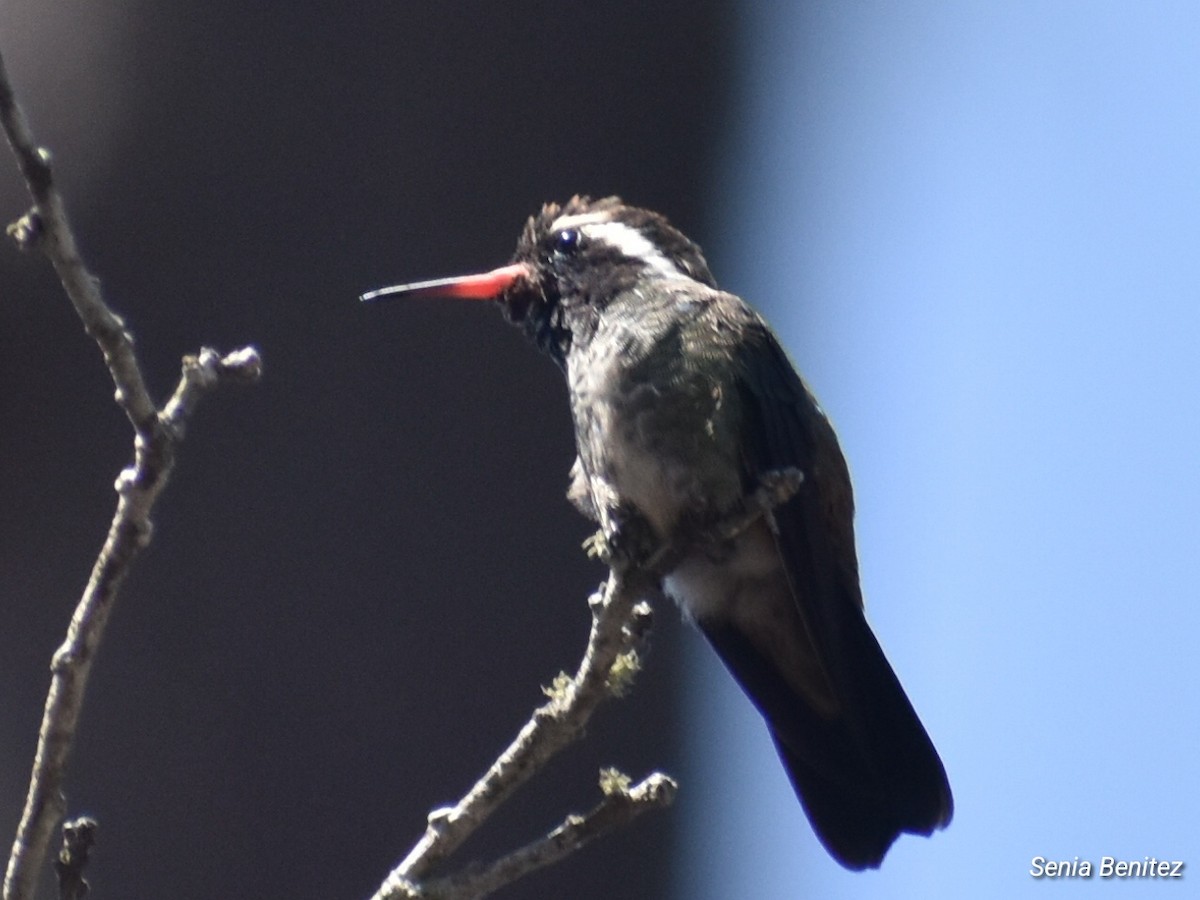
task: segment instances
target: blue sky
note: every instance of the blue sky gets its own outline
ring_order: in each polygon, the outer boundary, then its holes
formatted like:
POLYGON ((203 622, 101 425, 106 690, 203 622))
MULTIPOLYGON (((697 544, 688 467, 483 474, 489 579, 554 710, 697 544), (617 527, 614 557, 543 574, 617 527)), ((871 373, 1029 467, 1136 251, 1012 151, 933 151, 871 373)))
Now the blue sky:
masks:
MULTIPOLYGON (((839 430, 857 487, 859 547, 869 618, 942 753, 957 798, 956 821, 932 840, 902 838, 878 873, 846 874, 817 845, 754 711, 698 640, 693 663, 704 683, 689 711, 695 755, 683 800, 696 811, 686 842, 701 852, 681 864, 680 898, 1016 896, 1102 891, 1099 880, 1043 883, 1029 876, 1030 859, 1171 858, 1200 867, 1200 711, 1196 638, 1200 628, 1200 6, 1192 2, 750 4, 743 15, 737 129, 724 148, 719 242, 706 248, 721 284, 747 297, 771 319, 839 430)), ((1123 883, 1121 897, 1185 895, 1185 884, 1123 883)))

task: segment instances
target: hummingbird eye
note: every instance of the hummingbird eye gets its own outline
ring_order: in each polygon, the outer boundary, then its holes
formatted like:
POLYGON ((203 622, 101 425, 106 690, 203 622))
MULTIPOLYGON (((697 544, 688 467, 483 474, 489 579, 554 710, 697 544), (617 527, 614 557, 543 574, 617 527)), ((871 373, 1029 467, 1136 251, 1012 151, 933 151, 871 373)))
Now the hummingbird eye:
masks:
POLYGON ((555 242, 555 247, 558 252, 566 254, 572 253, 578 246, 580 239, 580 235, 578 230, 572 228, 568 228, 561 231, 557 234, 555 242))

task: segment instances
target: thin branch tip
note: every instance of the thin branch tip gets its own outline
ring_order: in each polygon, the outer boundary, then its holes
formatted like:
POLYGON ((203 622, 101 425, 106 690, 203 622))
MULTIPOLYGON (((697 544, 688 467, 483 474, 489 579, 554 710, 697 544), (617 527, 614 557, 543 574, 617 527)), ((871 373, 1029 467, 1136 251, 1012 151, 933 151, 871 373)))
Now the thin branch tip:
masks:
POLYGON ((198 354, 185 356, 182 361, 185 374, 190 373, 204 382, 205 387, 211 386, 223 379, 234 381, 254 382, 261 378, 263 370, 263 363, 257 348, 248 345, 224 355, 210 347, 203 347, 198 354))
POLYGON ((656 772, 650 775, 639 784, 630 790, 631 797, 637 802, 642 802, 664 807, 672 804, 678 792, 678 782, 664 773, 656 772))
POLYGON ((226 355, 221 361, 221 365, 227 372, 249 380, 258 380, 263 374, 263 361, 257 348, 251 345, 247 345, 226 355))
POLYGON ((263 373, 263 362, 256 347, 247 346, 224 355, 209 347, 202 348, 198 354, 183 356, 180 380, 173 395, 158 415, 158 422, 176 439, 181 438, 188 420, 202 396, 222 383, 253 384, 260 380, 263 373))
POLYGON ((557 827, 544 836, 489 864, 471 863, 458 873, 425 883, 396 878, 394 882, 396 892, 383 895, 390 900, 418 897, 435 897, 441 900, 474 900, 485 896, 531 873, 562 861, 596 839, 630 823, 645 812, 666 807, 673 801, 677 788, 673 779, 661 773, 652 773, 634 787, 629 787, 629 778, 615 769, 601 771, 600 787, 604 796, 589 812, 568 814, 557 827))

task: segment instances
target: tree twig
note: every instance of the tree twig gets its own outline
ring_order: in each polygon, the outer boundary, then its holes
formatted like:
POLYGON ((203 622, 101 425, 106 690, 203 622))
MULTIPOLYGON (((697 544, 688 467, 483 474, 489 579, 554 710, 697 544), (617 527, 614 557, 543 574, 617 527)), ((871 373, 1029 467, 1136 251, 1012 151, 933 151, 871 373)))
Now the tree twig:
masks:
POLYGON ((66 811, 62 789, 89 673, 114 600, 136 554, 150 541, 152 507, 166 484, 185 425, 201 396, 222 382, 254 382, 261 374, 261 361, 255 348, 247 347, 225 356, 205 347, 197 356, 184 357, 181 379, 170 400, 160 412, 150 397, 125 323, 104 301, 98 282, 81 259, 62 198, 55 185, 48 152, 39 146, 16 99, 0 54, 0 119, 35 206, 8 231, 24 249, 39 244, 53 265, 86 330, 99 346, 116 388, 115 397, 135 430, 134 461, 117 478, 118 504, 105 541, 69 627, 66 640, 52 657, 52 680, 45 707, 26 803, 6 869, 3 900, 33 900, 54 827, 66 811))
POLYGON ((441 861, 450 855, 511 795, 556 754, 580 735, 595 708, 610 693, 607 683, 614 662, 632 646, 633 632, 625 627, 640 596, 654 587, 642 573, 626 579, 614 569, 602 590, 590 597, 593 619, 587 650, 575 678, 557 687, 548 703, 538 708, 513 741, 477 783, 455 806, 431 812, 425 833, 402 862, 389 875, 372 900, 393 900, 419 895, 419 885, 441 861))
POLYGON ((582 815, 571 815, 547 835, 486 866, 468 868, 465 872, 428 882, 419 896, 428 900, 472 900, 484 897, 526 875, 560 861, 593 840, 627 824, 642 813, 670 805, 677 790, 676 781, 661 773, 653 773, 634 787, 623 786, 606 792, 603 800, 590 811, 582 815))
POLYGON ((34 208, 8 231, 25 250, 35 243, 41 245, 56 271, 87 332, 99 345, 116 386, 116 398, 139 435, 151 433, 156 426, 157 410, 148 392, 133 349, 133 343, 121 318, 104 302, 97 278, 90 273, 82 259, 61 196, 54 182, 49 151, 38 145, 27 120, 15 97, 3 59, 0 54, 0 120, 19 165, 34 204, 34 208))
MULTIPOLYGON (((636 650, 648 630, 649 607, 642 600, 661 595, 661 578, 700 543, 729 541, 796 494, 804 477, 797 468, 765 473, 757 490, 747 496, 727 516, 706 531, 664 543, 639 560, 609 555, 610 574, 604 586, 588 600, 594 617, 585 655, 575 677, 555 684, 550 702, 537 709, 514 740, 468 793, 456 805, 431 812, 425 834, 386 879, 371 900, 403 900, 443 896, 436 891, 453 887, 453 898, 479 897, 485 894, 467 892, 465 885, 473 884, 491 891, 509 881, 474 882, 474 869, 433 882, 427 880, 433 869, 453 853, 496 809, 564 747, 580 736, 597 705, 608 696, 620 695, 627 686, 626 668, 636 665, 636 650)), ((493 879, 501 872, 513 873, 514 878, 561 858, 584 844, 563 838, 554 853, 545 853, 544 841, 556 842, 553 835, 513 855, 523 860, 527 851, 540 861, 528 869, 502 860, 484 869, 493 879)), ((656 805, 666 805, 674 793, 674 783, 657 773, 638 787, 656 796, 656 805)), ((578 834, 571 827, 564 834, 578 834)))

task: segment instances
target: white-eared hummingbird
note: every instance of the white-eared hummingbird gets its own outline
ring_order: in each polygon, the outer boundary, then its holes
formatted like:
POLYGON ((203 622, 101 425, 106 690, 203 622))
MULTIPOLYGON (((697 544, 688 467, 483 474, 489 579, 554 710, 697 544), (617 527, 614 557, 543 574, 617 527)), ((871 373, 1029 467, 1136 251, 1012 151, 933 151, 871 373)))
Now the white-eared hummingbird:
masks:
POLYGON ((510 264, 482 274, 392 287, 365 294, 363 300, 431 296, 494 300, 567 374, 578 455, 571 472, 570 500, 609 537, 619 541, 621 529, 635 521, 662 542, 698 532, 727 515, 766 473, 794 467, 804 475, 797 495, 730 541, 696 543, 663 580, 663 590, 694 621, 765 719, 786 770, 817 835, 832 855, 847 868, 877 867, 900 832, 928 835, 951 821, 952 795, 939 756, 864 618, 853 530, 853 498, 848 470, 833 429, 766 322, 743 300, 718 288, 699 247, 654 212, 626 205, 616 198, 575 197, 563 206, 550 204, 528 220, 510 264))

